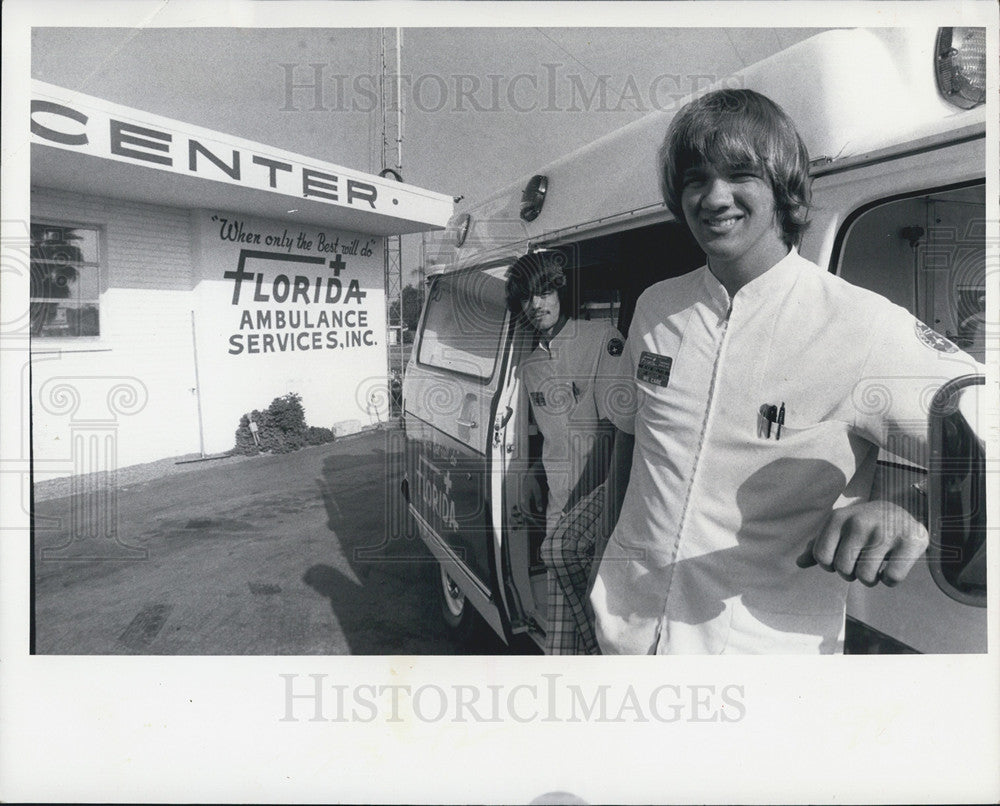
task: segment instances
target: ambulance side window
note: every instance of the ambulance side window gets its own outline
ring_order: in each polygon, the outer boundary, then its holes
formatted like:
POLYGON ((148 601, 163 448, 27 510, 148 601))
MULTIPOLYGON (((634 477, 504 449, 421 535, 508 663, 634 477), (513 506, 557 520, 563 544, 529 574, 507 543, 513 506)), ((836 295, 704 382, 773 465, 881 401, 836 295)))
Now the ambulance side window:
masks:
POLYGON ((496 363, 500 341, 504 332, 507 313, 503 272, 493 269, 485 271, 480 270, 441 276, 435 279, 429 290, 417 358, 417 363, 487 380, 492 377, 496 363))
POLYGON ((984 361, 986 333, 985 310, 985 185, 978 185, 929 192, 868 207, 855 216, 848 226, 840 255, 839 273, 847 281, 879 293, 914 313, 917 317, 980 361, 984 361))
MULTIPOLYGON (((838 266, 840 275, 853 284, 875 291, 906 309, 982 363, 984 359, 987 323, 985 317, 985 187, 981 184, 925 192, 872 205, 854 214, 845 227, 838 266)), ((872 494, 875 499, 893 501, 906 507, 915 518, 928 524, 931 537, 930 572, 939 587, 950 597, 967 604, 981 605, 985 600, 985 460, 963 418, 931 411, 931 471, 910 465, 887 447, 881 450, 872 494)))

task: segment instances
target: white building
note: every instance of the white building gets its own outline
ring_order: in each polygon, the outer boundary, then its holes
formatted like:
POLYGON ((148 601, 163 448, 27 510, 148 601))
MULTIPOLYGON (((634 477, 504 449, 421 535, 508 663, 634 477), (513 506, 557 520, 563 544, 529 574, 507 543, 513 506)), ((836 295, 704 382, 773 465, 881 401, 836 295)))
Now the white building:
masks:
POLYGON ((232 448, 240 416, 288 393, 301 394, 308 424, 329 427, 344 421, 370 422, 377 406, 384 417, 387 356, 382 237, 445 227, 454 205, 448 196, 116 104, 34 80, 31 111, 31 365, 33 456, 36 479, 115 468, 172 456, 219 453, 232 448))

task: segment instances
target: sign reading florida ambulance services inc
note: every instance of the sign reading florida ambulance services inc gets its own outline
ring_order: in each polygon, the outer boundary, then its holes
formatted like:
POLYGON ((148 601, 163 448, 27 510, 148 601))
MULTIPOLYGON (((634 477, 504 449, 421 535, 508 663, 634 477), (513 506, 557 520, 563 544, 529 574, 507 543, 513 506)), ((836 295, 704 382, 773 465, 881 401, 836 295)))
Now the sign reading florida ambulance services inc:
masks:
POLYGON ((205 438, 209 451, 229 449, 241 413, 266 407, 273 398, 294 392, 302 396, 308 424, 329 427, 343 420, 360 420, 365 423, 385 414, 387 350, 385 339, 385 313, 383 239, 369 235, 261 219, 220 211, 197 211, 198 227, 196 336, 205 438))
POLYGON ((242 217, 213 214, 210 221, 219 225, 218 238, 219 243, 240 245, 235 268, 223 273, 223 278, 232 282, 231 302, 239 316, 238 330, 228 336, 228 354, 233 355, 250 355, 311 350, 341 350, 377 344, 375 332, 370 325, 368 297, 371 289, 362 287, 360 278, 348 270, 348 260, 355 264, 355 272, 372 267, 359 262, 372 257, 378 239, 359 235, 331 234, 313 229, 282 229, 280 233, 254 231, 242 217))

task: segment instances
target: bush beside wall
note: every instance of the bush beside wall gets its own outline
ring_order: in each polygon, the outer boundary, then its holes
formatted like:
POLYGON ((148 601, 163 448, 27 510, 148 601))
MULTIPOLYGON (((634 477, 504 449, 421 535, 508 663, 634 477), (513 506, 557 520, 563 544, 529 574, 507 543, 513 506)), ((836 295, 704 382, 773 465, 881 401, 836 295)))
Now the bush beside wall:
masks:
POLYGON ((261 452, 286 453, 308 446, 324 444, 333 441, 335 437, 332 429, 306 425, 304 410, 301 403, 301 396, 294 392, 274 399, 268 407, 262 411, 256 409, 241 416, 235 435, 236 443, 232 453, 246 455, 254 455, 261 452), (255 443, 250 427, 251 418, 257 424, 260 447, 255 443))

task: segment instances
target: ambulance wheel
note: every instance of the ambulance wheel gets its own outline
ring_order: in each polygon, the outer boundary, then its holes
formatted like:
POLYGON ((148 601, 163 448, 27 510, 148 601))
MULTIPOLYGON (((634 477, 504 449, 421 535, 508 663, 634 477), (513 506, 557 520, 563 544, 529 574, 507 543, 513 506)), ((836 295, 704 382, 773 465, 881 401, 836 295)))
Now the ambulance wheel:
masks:
POLYGON ((450 576, 444 567, 440 566, 438 590, 441 613, 445 624, 452 637, 459 641, 466 641, 472 638, 476 632, 478 625, 477 614, 467 599, 464 593, 450 576))

